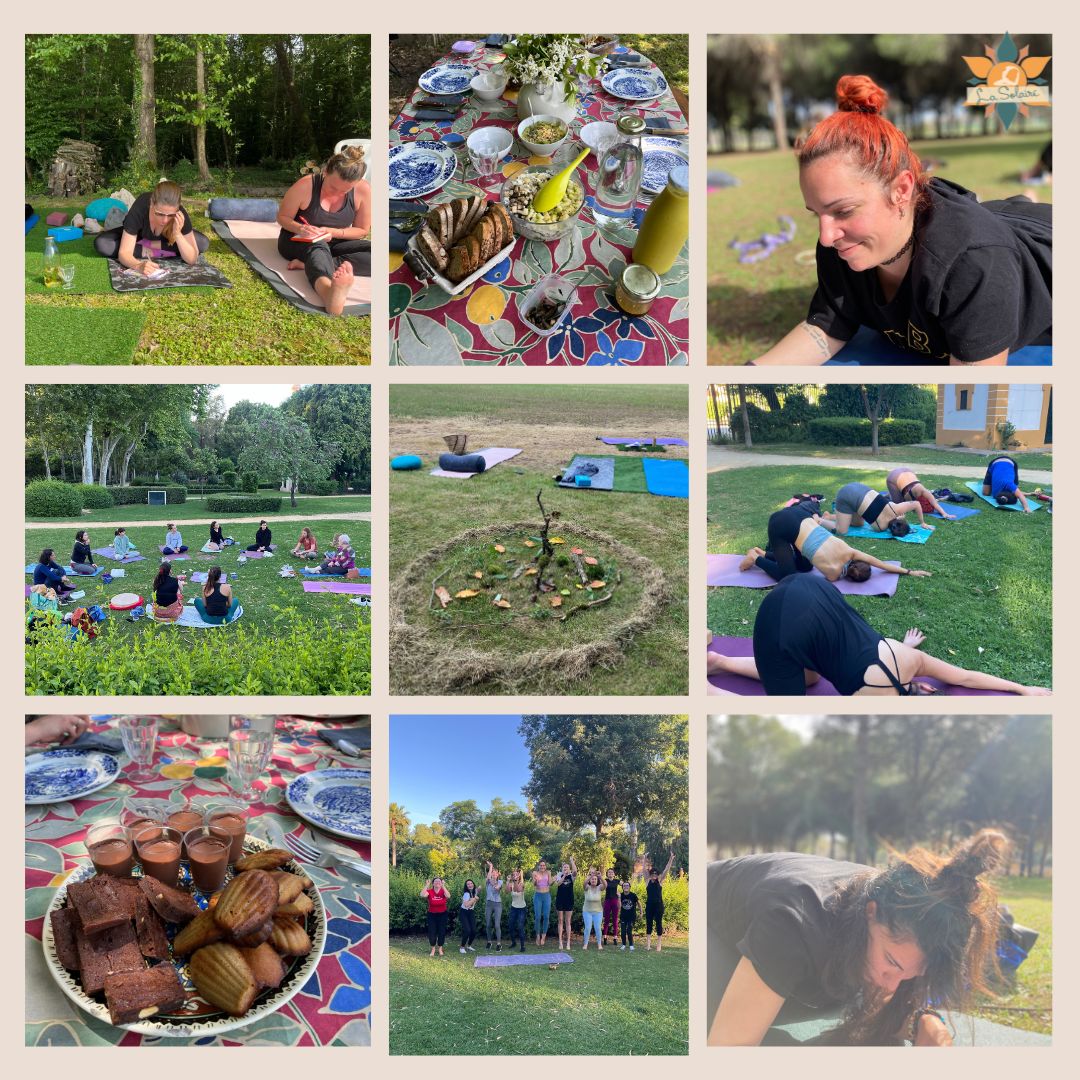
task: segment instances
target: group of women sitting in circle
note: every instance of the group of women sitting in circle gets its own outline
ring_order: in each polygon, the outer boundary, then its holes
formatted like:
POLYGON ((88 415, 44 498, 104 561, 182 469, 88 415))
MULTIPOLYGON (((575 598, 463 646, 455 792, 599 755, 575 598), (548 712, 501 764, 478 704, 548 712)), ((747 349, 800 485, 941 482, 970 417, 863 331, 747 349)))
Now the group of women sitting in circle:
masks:
MULTIPOLYGON (((511 871, 508 879, 488 860, 482 895, 472 878, 465 881, 457 914, 461 937, 459 953, 473 952, 478 930, 476 908, 483 896, 484 928, 486 948, 502 952, 502 912, 504 891, 510 895, 508 926, 511 951, 516 944, 520 953, 526 949, 526 876, 520 868, 511 871)), ((583 879, 583 950, 587 950, 591 934, 600 952, 610 937, 612 948, 621 936, 620 950, 634 950, 634 930, 640 900, 628 880, 621 881, 611 867, 604 876, 593 866, 583 879)), ((540 860, 531 874, 535 945, 540 948, 546 945, 552 904, 551 891, 554 884, 559 949, 570 948, 575 905, 574 884, 579 871, 572 857, 553 875, 546 861, 540 860)), ((427 880, 420 894, 427 902, 427 932, 432 957, 443 954, 451 896, 444 879, 437 877, 427 880)), ((655 926, 657 952, 662 948, 664 903, 662 885, 675 861, 673 852, 663 870, 651 867, 646 886, 646 950, 650 950, 655 926)))
MULTIPOLYGON (((330 157, 319 172, 301 177, 284 194, 276 217, 279 225, 278 252, 289 261, 288 270, 303 270, 329 315, 341 315, 354 275, 370 276, 371 192, 364 175, 363 149, 349 145, 330 157)), ((191 217, 181 204, 182 188, 173 181, 161 180, 152 191, 138 196, 128 210, 122 225, 99 233, 94 240, 95 251, 148 278, 161 274, 169 260, 176 259, 194 265, 211 244, 207 236, 193 229, 191 217)))
MULTIPOLYGON (((938 692, 932 684, 918 681, 920 677, 959 687, 1028 695, 1044 695, 1050 691, 949 664, 920 650, 926 636, 916 628, 909 629, 901 641, 880 635, 831 583, 843 579, 853 582, 867 582, 873 569, 906 576, 931 577, 931 571, 906 568, 859 551, 840 539, 854 524, 901 537, 911 531, 904 515, 914 512, 925 529, 924 512, 936 512, 946 519, 952 518, 910 468, 895 468, 887 479, 887 495, 861 483, 848 483, 836 494, 835 513, 822 510, 820 496, 801 496, 769 517, 767 548, 751 547, 739 565, 742 572, 756 566, 779 583, 761 602, 755 619, 752 657, 737 657, 709 651, 708 674, 728 673, 759 680, 769 695, 805 695, 806 689, 825 677, 841 695, 914 695, 938 692)), ((982 488, 1002 504, 1024 499, 1015 460, 1003 455, 990 461, 982 488)))

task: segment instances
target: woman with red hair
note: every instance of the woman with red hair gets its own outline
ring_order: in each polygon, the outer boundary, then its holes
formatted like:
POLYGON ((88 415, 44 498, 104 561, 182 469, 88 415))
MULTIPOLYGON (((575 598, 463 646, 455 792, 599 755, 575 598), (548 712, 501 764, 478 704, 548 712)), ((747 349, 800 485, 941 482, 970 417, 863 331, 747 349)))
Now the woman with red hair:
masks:
POLYGON ((1009 353, 1025 346, 1050 344, 1052 325, 1052 209, 1021 196, 981 204, 973 193, 947 180, 928 177, 903 133, 882 115, 889 98, 868 76, 843 76, 836 85, 838 111, 818 123, 797 150, 800 184, 808 210, 818 218, 819 240, 816 252, 818 283, 807 317, 754 364, 821 364, 831 359, 865 325, 923 363, 1006 364, 1009 353))

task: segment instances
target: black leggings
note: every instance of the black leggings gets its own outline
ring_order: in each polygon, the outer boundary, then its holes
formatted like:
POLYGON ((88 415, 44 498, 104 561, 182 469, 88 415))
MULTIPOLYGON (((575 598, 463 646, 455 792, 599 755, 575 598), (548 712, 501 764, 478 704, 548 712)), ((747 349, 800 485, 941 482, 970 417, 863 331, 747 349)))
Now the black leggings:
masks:
MULTIPOLYGON (((94 248, 97 253, 108 258, 117 259, 123 231, 123 226, 100 232, 94 239, 94 248)), ((197 230, 193 231, 200 255, 208 249, 210 242, 206 236, 197 230)), ((179 252, 174 245, 162 243, 162 247, 172 251, 179 257, 179 252)))
POLYGON ((461 948, 469 947, 475 939, 476 933, 476 925, 475 910, 462 907, 459 910, 459 923, 461 935, 461 948))
POLYGON ((314 244, 297 242, 283 231, 279 235, 277 244, 279 255, 289 260, 295 259, 303 262, 305 274, 312 285, 322 277, 331 278, 338 266, 347 261, 351 263, 355 274, 359 276, 371 277, 371 247, 369 239, 348 239, 325 241, 314 244))
POLYGON ((448 918, 448 913, 444 911, 440 913, 427 912, 427 929, 429 944, 432 947, 444 945, 448 918))
POLYGON ((621 940, 623 945, 628 945, 633 946, 634 942, 633 933, 634 924, 632 920, 624 918, 620 920, 620 924, 621 940))
POLYGON ((519 908, 511 907, 508 921, 511 946, 518 943, 524 948, 525 942, 526 914, 526 907, 519 908))
POLYGON ((816 511, 816 506, 804 501, 771 514, 768 523, 768 538, 765 556, 759 556, 755 561, 757 566, 777 581, 796 573, 807 573, 814 567, 795 546, 802 523, 816 511))
POLYGON ((663 927, 662 920, 664 909, 663 907, 652 908, 647 905, 645 910, 646 930, 646 934, 652 934, 654 922, 655 922, 657 936, 663 936, 663 927))

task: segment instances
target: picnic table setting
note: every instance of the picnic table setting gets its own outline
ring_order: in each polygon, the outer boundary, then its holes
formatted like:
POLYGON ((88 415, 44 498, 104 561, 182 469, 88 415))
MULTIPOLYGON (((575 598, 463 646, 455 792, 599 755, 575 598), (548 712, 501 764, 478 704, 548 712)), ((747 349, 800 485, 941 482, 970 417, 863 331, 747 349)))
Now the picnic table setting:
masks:
POLYGON ((371 884, 370 717, 202 716, 97 716, 80 737, 46 749, 28 745, 25 763, 26 1045, 289 1045, 370 1045, 370 920, 371 884))
POLYGON ((404 365, 658 366, 687 364, 689 337, 689 149, 687 121, 662 70, 646 56, 619 44, 616 35, 520 35, 461 41, 419 77, 417 88, 392 124, 389 135, 391 364, 404 365))

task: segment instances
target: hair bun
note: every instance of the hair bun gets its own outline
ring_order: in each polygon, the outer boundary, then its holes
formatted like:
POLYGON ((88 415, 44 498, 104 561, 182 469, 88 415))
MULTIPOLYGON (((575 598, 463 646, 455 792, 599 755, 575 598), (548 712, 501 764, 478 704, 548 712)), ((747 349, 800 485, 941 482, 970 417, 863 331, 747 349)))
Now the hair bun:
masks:
POLYGON ((963 881, 971 885, 983 874, 997 872, 1005 867, 1008 841, 1005 835, 999 831, 985 828, 954 849, 945 865, 940 872, 939 878, 959 882, 963 881))
POLYGON ((836 98, 838 110, 844 112, 859 112, 871 114, 879 114, 883 112, 888 102, 888 94, 869 77, 864 75, 847 75, 841 77, 836 86, 836 98))

